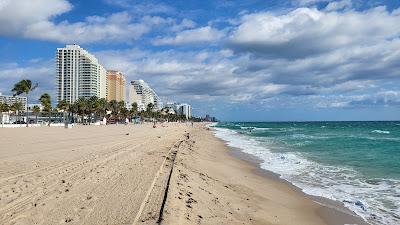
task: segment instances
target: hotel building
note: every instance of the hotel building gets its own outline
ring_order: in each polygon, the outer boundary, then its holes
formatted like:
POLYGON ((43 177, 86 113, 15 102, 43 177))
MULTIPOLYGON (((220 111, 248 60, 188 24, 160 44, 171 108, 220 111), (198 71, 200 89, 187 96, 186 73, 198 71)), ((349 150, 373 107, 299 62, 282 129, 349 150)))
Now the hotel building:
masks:
POLYGON ((145 82, 142 80, 133 80, 135 81, 131 81, 129 89, 129 100, 130 104, 137 103, 139 112, 140 111, 142 111, 146 110, 147 105, 151 103, 154 104, 154 110, 160 110, 162 106, 160 99, 153 89, 145 82))
POLYGON ((26 111, 27 109, 27 99, 26 97, 18 96, 10 96, 2 95, 2 93, 0 93, 0 103, 4 103, 8 105, 11 105, 18 102, 22 103, 23 109, 23 111, 26 111))
POLYGON ((118 71, 111 70, 107 71, 107 100, 109 101, 113 100, 120 101, 125 101, 125 91, 126 79, 124 75, 120 72, 118 71))
POLYGON ((179 115, 183 115, 187 118, 185 119, 190 119, 192 116, 192 109, 190 105, 188 104, 181 104, 177 105, 177 110, 178 108, 177 113, 179 115))
POLYGON ((107 94, 106 77, 106 69, 98 62, 97 58, 78 45, 73 44, 71 45, 67 45, 63 48, 57 48, 56 62, 57 70, 57 101, 65 100, 69 103, 75 102, 78 98, 83 97, 88 98, 94 96, 101 98, 106 98, 107 94))

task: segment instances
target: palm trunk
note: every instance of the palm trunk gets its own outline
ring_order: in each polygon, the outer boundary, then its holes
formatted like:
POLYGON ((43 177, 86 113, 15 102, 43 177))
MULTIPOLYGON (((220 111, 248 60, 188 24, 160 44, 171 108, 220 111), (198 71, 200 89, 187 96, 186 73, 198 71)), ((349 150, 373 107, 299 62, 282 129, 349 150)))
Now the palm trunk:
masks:
POLYGON ((21 126, 21 120, 20 113, 21 112, 17 111, 17 122, 18 120, 20 125, 18 126, 21 126))
POLYGON ((48 125, 50 128, 51 120, 51 113, 50 111, 48 116, 49 120, 48 125))
POLYGON ((29 127, 29 123, 28 112, 28 108, 27 110, 28 106, 28 101, 29 103, 28 98, 28 94, 26 95, 27 101, 27 107, 25 108, 25 112, 27 119, 27 123, 26 127, 29 127))

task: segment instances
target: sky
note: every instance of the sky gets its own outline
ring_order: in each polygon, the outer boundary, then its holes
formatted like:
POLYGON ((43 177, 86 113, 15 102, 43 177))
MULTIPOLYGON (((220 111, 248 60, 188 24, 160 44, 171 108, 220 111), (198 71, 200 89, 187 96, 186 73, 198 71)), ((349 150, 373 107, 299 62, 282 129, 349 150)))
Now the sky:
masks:
POLYGON ((75 43, 93 53, 106 68, 123 71, 128 80, 143 79, 158 93, 164 102, 172 101, 192 104, 195 116, 212 115, 223 121, 293 121, 332 120, 400 120, 400 0, 248 0, 244 1, 222 0, 169 0, 159 1, 113 0, 0 0, 0 93, 10 94, 14 83, 22 79, 29 79, 40 84, 31 97, 33 102, 44 92, 50 93, 55 101, 55 59, 56 48, 75 43))

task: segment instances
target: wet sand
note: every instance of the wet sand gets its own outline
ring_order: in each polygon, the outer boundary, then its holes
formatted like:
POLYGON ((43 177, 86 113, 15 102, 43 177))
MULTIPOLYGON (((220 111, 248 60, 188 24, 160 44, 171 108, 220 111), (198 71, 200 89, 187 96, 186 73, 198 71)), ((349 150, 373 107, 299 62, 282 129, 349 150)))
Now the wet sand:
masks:
POLYGON ((235 157, 223 142, 215 137, 202 123, 193 127, 183 124, 169 124, 155 129, 150 125, 136 125, 84 126, 67 129, 55 127, 25 128, 0 128, 0 224, 122 224, 295 224, 363 224, 360 220, 345 213, 322 205, 297 190, 289 184, 263 174, 254 163, 235 157))

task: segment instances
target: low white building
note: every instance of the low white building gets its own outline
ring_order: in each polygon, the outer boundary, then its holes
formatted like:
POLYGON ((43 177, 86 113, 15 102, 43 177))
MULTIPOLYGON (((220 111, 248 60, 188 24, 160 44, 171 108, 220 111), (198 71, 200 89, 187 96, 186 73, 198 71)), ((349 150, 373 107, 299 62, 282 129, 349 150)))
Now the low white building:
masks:
POLYGON ((10 114, 7 112, 0 112, 0 124, 9 123, 10 123, 10 114))
POLYGON ((174 102, 170 103, 172 102, 165 104, 165 105, 166 108, 170 108, 173 109, 177 114, 178 110, 178 104, 176 103, 172 103, 174 102))
POLYGON ((41 111, 45 108, 40 104, 28 104, 27 109, 28 112, 32 112, 34 107, 37 106, 38 106, 41 111))
POLYGON ((0 93, 0 103, 6 103, 7 105, 11 105, 17 102, 21 102, 23 106, 23 111, 26 111, 27 109, 27 99, 26 97, 18 96, 12 96, 2 95, 2 93, 0 93))

